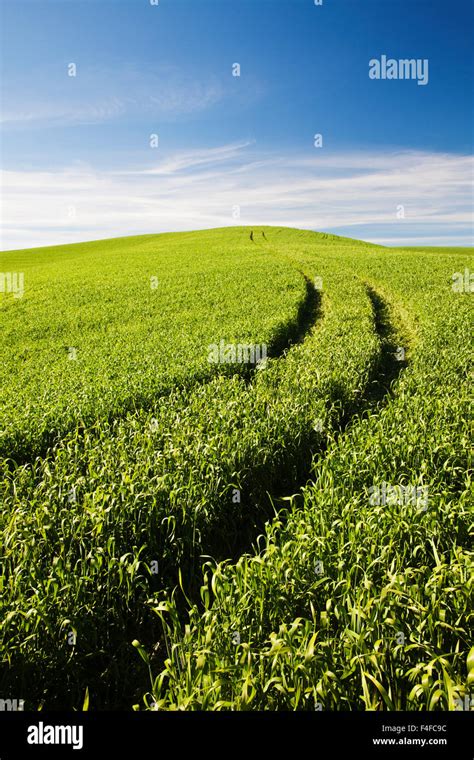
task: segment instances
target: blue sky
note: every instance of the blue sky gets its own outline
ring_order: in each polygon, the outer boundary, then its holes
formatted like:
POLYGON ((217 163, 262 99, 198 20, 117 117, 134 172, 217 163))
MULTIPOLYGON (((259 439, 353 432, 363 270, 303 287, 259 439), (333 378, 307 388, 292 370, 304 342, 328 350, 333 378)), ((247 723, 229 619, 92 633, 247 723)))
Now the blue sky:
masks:
POLYGON ((146 0, 2 0, 2 195, 4 203, 3 249, 70 242, 121 235, 239 224, 281 224, 323 230, 387 244, 471 245, 469 217, 472 170, 472 66, 473 2, 466 0, 322 0, 322 6, 311 0, 160 0, 157 6, 146 0), (427 60, 429 77, 425 86, 412 79, 370 79, 369 60, 386 58, 427 60), (159 147, 150 147, 150 136, 157 134, 159 147), (314 134, 322 134, 322 147, 314 145, 314 134), (70 63, 76 65, 76 76, 67 76, 70 63), (234 63, 240 64, 240 76, 232 76, 234 63))

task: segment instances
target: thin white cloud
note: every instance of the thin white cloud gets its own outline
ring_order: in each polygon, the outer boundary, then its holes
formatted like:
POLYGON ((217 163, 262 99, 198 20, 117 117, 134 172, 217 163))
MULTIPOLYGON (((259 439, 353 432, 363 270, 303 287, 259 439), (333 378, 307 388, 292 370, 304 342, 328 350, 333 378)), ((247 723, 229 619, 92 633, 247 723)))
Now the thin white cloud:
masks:
POLYGON ((153 118, 169 121, 209 109, 229 94, 229 88, 225 88, 222 81, 215 77, 200 78, 193 73, 186 73, 169 66, 158 66, 145 72, 126 65, 108 69, 96 69, 88 67, 78 61, 76 75, 69 78, 66 66, 50 71, 36 72, 35 79, 16 83, 15 88, 6 86, 2 96, 3 107, 0 122, 6 128, 17 128, 23 126, 30 128, 54 127, 101 123, 127 116, 128 123, 134 119, 153 118))
POLYGON ((241 150, 253 144, 249 141, 217 147, 218 148, 204 149, 190 151, 184 151, 176 153, 166 160, 157 165, 155 168, 132 172, 133 174, 152 175, 171 175, 181 171, 199 166, 215 164, 221 162, 229 161, 234 158, 238 158, 241 150))
POLYGON ((416 151, 372 151, 331 154, 317 148, 309 155, 262 154, 250 143, 243 142, 167 155, 150 169, 130 166, 125 172, 102 171, 79 165, 56 171, 3 171, 2 192, 4 202, 2 248, 9 249, 164 231, 178 231, 239 224, 247 225, 268 224, 329 231, 384 244, 442 244, 471 245, 470 191, 473 172, 473 159, 467 156, 416 151), (236 219, 237 206, 241 217, 236 219))
POLYGON ((30 126, 62 126, 76 124, 96 124, 116 118, 126 112, 126 103, 118 98, 113 98, 96 103, 85 103, 81 105, 67 104, 62 105, 32 102, 27 109, 19 110, 5 110, 0 116, 0 122, 4 127, 21 125, 30 126))

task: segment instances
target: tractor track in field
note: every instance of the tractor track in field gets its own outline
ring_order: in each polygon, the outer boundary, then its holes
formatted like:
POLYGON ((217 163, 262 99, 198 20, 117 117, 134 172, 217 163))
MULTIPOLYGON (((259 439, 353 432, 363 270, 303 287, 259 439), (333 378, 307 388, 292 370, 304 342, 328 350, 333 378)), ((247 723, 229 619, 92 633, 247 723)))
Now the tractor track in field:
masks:
MULTIPOLYGON (((410 350, 412 330, 394 296, 383 293, 379 285, 358 277, 363 284, 372 309, 374 328, 380 344, 380 353, 377 361, 371 369, 364 392, 348 406, 344 407, 335 427, 323 438, 312 429, 305 432, 298 452, 282 465, 280 476, 265 499, 253 499, 241 521, 242 527, 231 545, 219 548, 219 538, 213 539, 212 535, 205 537, 209 552, 200 559, 227 560, 235 562, 244 554, 255 549, 255 542, 265 533, 265 524, 285 508, 290 496, 301 500, 303 487, 311 480, 314 469, 324 458, 329 447, 362 415, 381 408, 392 394, 392 385, 408 365, 408 359, 396 352, 410 350)), ((320 291, 316 291, 302 263, 297 262, 287 253, 272 247, 275 257, 291 262, 306 280, 307 290, 306 307, 299 312, 302 325, 301 334, 294 342, 301 342, 322 317, 323 303, 320 291)), ((195 583, 196 575, 200 578, 200 564, 193 565, 190 588, 192 596, 199 597, 199 583, 195 583)), ((344 400, 343 388, 327 401, 333 403, 338 400, 344 400)), ((247 475, 247 482, 255 481, 258 471, 247 475)), ((216 534, 222 538, 216 522, 216 534)), ((266 248, 269 241, 265 238, 266 248)), ((349 269, 347 274, 354 275, 349 269)))
MULTIPOLYGON (((335 443, 360 416, 371 411, 380 410, 393 394, 392 385, 408 365, 408 359, 398 353, 401 348, 405 350, 410 346, 406 331, 400 336, 390 318, 391 312, 397 312, 396 306, 385 298, 370 283, 364 283, 372 308, 375 328, 380 342, 380 353, 378 362, 372 367, 364 394, 354 401, 350 408, 344 408, 335 430, 323 439, 310 435, 306 442, 307 450, 301 456, 301 460, 304 464, 303 468, 298 474, 298 478, 292 481, 285 481, 284 475, 272 494, 268 494, 268 506, 259 505, 255 511, 262 517, 254 527, 251 536, 247 536, 233 548, 230 557, 216 556, 217 561, 228 559, 235 563, 241 555, 255 548, 254 543, 264 532, 266 523, 271 516, 279 513, 287 504, 289 498, 302 499, 302 490, 312 479, 312 472, 324 458, 329 447, 335 443)), ((400 322, 403 323, 400 313, 396 313, 400 322)), ((291 461, 284 469, 291 470, 291 461)))
MULTIPOLYGON (((267 492, 266 497, 251 499, 242 512, 232 543, 222 546, 222 523, 218 519, 203 541, 207 551, 195 557, 188 572, 180 581, 186 596, 200 605, 200 588, 202 580, 202 563, 208 560, 237 562, 242 555, 259 551, 259 539, 264 536, 266 523, 284 511, 291 497, 297 504, 302 498, 302 490, 311 480, 315 469, 324 459, 329 448, 364 414, 381 408, 393 394, 392 385, 408 365, 408 360, 397 358, 396 353, 401 341, 408 345, 405 334, 400 335, 395 328, 390 315, 397 312, 396 306, 385 298, 370 284, 364 282, 367 295, 372 305, 374 324, 380 343, 380 352, 378 360, 371 369, 364 393, 353 401, 350 408, 344 408, 334 428, 323 438, 313 430, 308 430, 302 438, 301 448, 282 464, 278 480, 274 481, 271 493, 267 492), (296 477, 287 474, 293 472, 297 468, 296 477)), ((246 482, 250 483, 258 479, 258 468, 247 473, 246 482)), ((337 394, 327 402, 332 404, 339 398, 337 394)))
MULTIPOLYGON (((322 301, 320 293, 316 289, 308 276, 303 271, 298 270, 305 282, 305 297, 299 304, 296 317, 293 321, 282 326, 276 331, 268 350, 268 359, 278 359, 283 357, 292 347, 302 343, 310 332, 315 328, 322 318, 322 301)), ((251 386, 255 379, 258 368, 250 365, 240 372, 247 386, 251 386)))
MULTIPOLYGON (((302 490, 311 480, 315 469, 324 459, 328 451, 362 415, 370 411, 380 410, 393 394, 393 384, 408 364, 407 360, 401 361, 394 356, 401 341, 407 343, 405 336, 398 333, 391 319, 391 313, 398 315, 396 306, 370 284, 364 282, 367 295, 371 302, 375 329, 380 340, 380 351, 379 358, 372 368, 366 386, 366 391, 353 404, 351 408, 343 411, 336 430, 332 431, 321 443, 321 436, 310 437, 305 441, 306 452, 299 452, 305 465, 297 479, 289 480, 284 473, 292 471, 293 461, 288 461, 282 468, 282 477, 266 500, 254 501, 248 512, 241 515, 241 530, 232 548, 219 546, 222 534, 216 524, 216 535, 208 534, 205 539, 206 553, 198 555, 189 571, 179 577, 181 590, 176 598, 179 614, 186 618, 188 603, 194 604, 203 609, 200 591, 203 580, 202 564, 212 559, 212 564, 222 561, 234 563, 244 554, 258 554, 264 547, 265 524, 274 517, 285 523, 284 512, 291 497, 297 510, 303 498, 302 490), (252 519, 251 525, 246 521, 258 514, 258 520, 252 519)), ((166 654, 160 622, 156 615, 150 610, 145 617, 140 628, 139 639, 148 651, 153 651, 153 667, 161 670, 166 654), (157 649, 157 642, 162 642, 157 649)), ((124 696, 118 707, 128 707, 146 688, 147 677, 139 669, 135 670, 131 656, 131 672, 127 688, 128 696, 124 696), (136 681, 131 673, 135 671, 136 681)), ((163 588, 160 584, 155 590, 163 588)))
MULTIPOLYGON (((397 350, 402 342, 409 348, 408 329, 403 329, 401 334, 395 327, 390 315, 394 315, 403 327, 403 319, 394 302, 390 301, 371 284, 364 283, 367 295, 372 305, 374 324, 380 343, 380 355, 370 373, 365 392, 353 405, 350 410, 344 410, 337 428, 321 442, 320 438, 309 441, 305 459, 306 465, 304 472, 300 472, 297 480, 285 481, 284 477, 264 503, 254 503, 254 513, 260 514, 259 520, 254 522, 250 531, 243 535, 230 552, 213 551, 210 545, 206 555, 201 555, 201 563, 212 558, 212 562, 228 561, 233 564, 246 554, 258 554, 265 549, 265 524, 276 516, 283 526, 286 520, 284 515, 290 499, 294 502, 294 508, 298 509, 303 499, 303 488, 312 481, 314 472, 319 464, 323 462, 328 452, 364 414, 381 410, 394 393, 393 384, 408 365, 408 360, 397 357, 397 350)), ((200 589, 203 579, 201 564, 197 562, 191 575, 185 580, 181 578, 181 593, 180 615, 186 616, 188 603, 196 604, 200 610, 204 608, 200 595, 200 589)), ((155 653, 153 666, 160 671, 164 662, 166 646, 155 649, 157 640, 161 641, 162 635, 150 612, 150 631, 145 626, 141 632, 141 642, 155 653)), ((143 693, 143 683, 141 687, 136 685, 136 694, 143 693)), ((291 471, 292 461, 283 468, 291 471)), ((208 588, 212 598, 212 588, 208 588)))

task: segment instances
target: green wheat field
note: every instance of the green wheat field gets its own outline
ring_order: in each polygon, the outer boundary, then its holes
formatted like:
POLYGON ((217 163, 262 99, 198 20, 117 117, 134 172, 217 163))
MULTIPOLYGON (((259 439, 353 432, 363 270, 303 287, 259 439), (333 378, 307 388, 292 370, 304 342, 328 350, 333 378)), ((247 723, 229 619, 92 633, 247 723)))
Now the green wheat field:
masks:
POLYGON ((462 710, 474 682, 470 397, 472 386, 472 248, 389 248, 326 234, 275 227, 234 227, 207 231, 151 235, 2 253, 0 447, 0 699, 24 699, 26 709, 243 710, 462 710), (263 346, 261 361, 238 361, 231 347, 211 361, 212 347, 263 346), (22 292, 8 287, 6 273, 22 274, 22 292))

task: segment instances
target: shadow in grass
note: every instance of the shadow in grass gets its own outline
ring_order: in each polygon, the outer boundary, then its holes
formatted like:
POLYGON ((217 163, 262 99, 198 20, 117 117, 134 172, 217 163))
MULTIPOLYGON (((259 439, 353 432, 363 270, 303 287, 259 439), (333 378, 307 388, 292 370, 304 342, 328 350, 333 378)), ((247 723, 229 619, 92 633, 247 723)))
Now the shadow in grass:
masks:
MULTIPOLYGON (((297 497, 328 448, 329 439, 326 435, 309 428, 300 435, 298 447, 287 454, 283 449, 278 464, 270 473, 264 465, 252 468, 246 479, 248 490, 252 495, 242 510, 241 525, 229 539, 229 533, 220 525, 213 526, 214 534, 210 532, 205 538, 205 544, 209 549, 209 554, 217 561, 228 559, 235 562, 243 553, 253 549, 255 540, 264 530, 266 521, 287 504, 288 493, 297 497), (256 483, 260 484, 258 489, 251 485, 256 483)), ((336 403, 342 409, 339 418, 335 420, 336 432, 332 439, 340 437, 355 419, 366 411, 380 409, 390 396, 392 385, 407 365, 407 360, 401 358, 399 345, 400 337, 391 321, 389 304, 371 287, 367 285, 367 293, 372 305, 375 329, 380 339, 380 351, 378 360, 371 369, 364 393, 356 399, 348 398, 342 385, 335 381, 327 400, 328 408, 336 403)), ((226 525, 232 520, 229 513, 226 525)), ((196 590, 191 583, 191 594, 196 590)), ((246 491, 244 483, 241 490, 246 491)))
POLYGON ((408 364, 405 355, 406 346, 400 346, 399 338, 390 318, 390 309, 388 304, 371 286, 366 285, 367 294, 372 304, 375 327, 381 341, 381 353, 374 378, 369 384, 365 397, 364 407, 369 408, 381 403, 390 392, 391 386, 408 364))
MULTIPOLYGON (((321 317, 321 295, 315 288, 311 281, 301 272, 304 278, 306 286, 305 295, 299 305, 296 315, 292 320, 277 327, 270 341, 268 349, 268 357, 274 359, 282 356, 294 345, 303 342, 310 331, 321 317)), ((247 371, 244 370, 247 382, 251 382, 254 378, 256 369, 254 365, 248 365, 247 371)))

